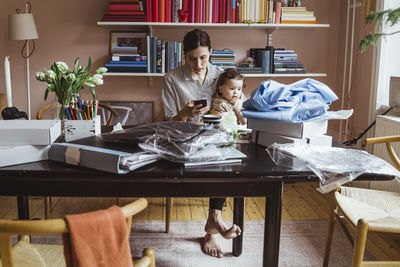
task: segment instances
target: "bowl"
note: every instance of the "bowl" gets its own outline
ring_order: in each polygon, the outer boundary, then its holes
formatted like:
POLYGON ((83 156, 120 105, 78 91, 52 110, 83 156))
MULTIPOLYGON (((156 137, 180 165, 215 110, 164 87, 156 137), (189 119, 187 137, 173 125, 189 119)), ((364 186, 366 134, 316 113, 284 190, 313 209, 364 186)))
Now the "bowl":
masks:
POLYGON ((206 115, 202 115, 204 116, 202 117, 204 122, 207 123, 219 123, 221 120, 222 116, 221 115, 217 115, 207 114, 206 115))

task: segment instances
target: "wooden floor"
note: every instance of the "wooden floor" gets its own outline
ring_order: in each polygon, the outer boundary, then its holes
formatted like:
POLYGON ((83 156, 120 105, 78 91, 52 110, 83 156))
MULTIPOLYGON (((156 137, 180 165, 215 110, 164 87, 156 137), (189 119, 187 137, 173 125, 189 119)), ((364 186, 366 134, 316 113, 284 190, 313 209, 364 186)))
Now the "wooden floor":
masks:
MULTIPOLYGON (((330 195, 325 195, 321 194, 314 189, 318 187, 317 183, 284 184, 282 215, 282 220, 311 220, 328 219, 331 204, 330 195)), ((57 218, 67 214, 80 213, 105 208, 117 203, 115 198, 57 198, 52 198, 52 218, 57 218)), ((195 221, 206 220, 208 211, 209 198, 175 198, 172 213, 172 220, 185 221, 195 221)), ((372 253, 380 260, 400 260, 400 235, 384 234, 379 234, 371 233, 369 237, 367 246, 372 253)), ((165 220, 165 198, 148 198, 149 204, 144 211, 134 217, 134 220, 165 220)), ((265 211, 265 202, 264 198, 245 198, 245 220, 260 220, 264 219, 265 211)), ((17 218, 16 200, 15 197, 4 197, 0 196, 0 218, 7 219, 13 219, 17 218)), ((30 213, 32 218, 44 218, 43 199, 37 199, 31 198, 30 203, 30 213)), ((224 208, 222 214, 224 220, 232 221, 233 199, 229 198, 228 204, 224 208)), ((121 204, 127 203, 135 199, 133 198, 120 198, 121 204)))

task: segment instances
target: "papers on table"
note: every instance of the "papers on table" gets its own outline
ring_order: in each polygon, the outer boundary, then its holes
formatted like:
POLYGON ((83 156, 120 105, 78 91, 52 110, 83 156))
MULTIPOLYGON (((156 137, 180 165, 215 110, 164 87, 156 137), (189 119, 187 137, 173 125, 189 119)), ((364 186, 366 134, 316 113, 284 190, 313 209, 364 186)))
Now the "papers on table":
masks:
POLYGON ((156 154, 152 154, 144 152, 138 152, 130 155, 121 157, 120 165, 122 168, 127 169, 131 171, 139 168, 146 165, 154 162, 158 160, 159 156, 156 154))

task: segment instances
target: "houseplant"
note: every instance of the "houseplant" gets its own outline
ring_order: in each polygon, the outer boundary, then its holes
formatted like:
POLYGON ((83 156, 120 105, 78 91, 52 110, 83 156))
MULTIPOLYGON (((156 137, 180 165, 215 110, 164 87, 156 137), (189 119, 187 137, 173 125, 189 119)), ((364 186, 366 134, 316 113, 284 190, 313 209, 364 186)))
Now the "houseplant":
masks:
MULTIPOLYGON (((48 71, 45 67, 44 72, 37 72, 36 75, 37 80, 47 83, 44 99, 46 100, 49 92, 55 92, 59 104, 63 107, 68 106, 75 97, 87 86, 90 90, 94 100, 96 100, 95 86, 103 84, 103 74, 108 70, 102 66, 96 70, 94 75, 89 74, 92 65, 90 56, 86 68, 79 65, 79 57, 74 62, 74 67, 71 71, 65 62, 55 62, 51 64, 48 71)), ((65 108, 60 108, 58 119, 65 119, 65 108)))
MULTIPOLYGON (((378 22, 385 21, 383 22, 392 26, 400 22, 400 7, 395 9, 389 9, 378 11, 373 11, 368 14, 365 19, 366 24, 374 22, 378 22)), ((400 33, 400 31, 397 31, 388 33, 378 32, 374 32, 364 36, 360 42, 359 49, 361 53, 365 52, 370 45, 376 45, 379 39, 383 37, 395 34, 400 33)))

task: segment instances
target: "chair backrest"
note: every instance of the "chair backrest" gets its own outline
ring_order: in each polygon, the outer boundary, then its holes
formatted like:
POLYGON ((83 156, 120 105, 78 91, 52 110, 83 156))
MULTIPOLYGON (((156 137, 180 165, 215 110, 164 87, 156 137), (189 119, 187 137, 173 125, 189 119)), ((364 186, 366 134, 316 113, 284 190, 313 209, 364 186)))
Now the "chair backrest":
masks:
MULTIPOLYGON (((99 107, 103 108, 109 111, 110 113, 110 115, 106 123, 106 126, 111 126, 114 116, 118 116, 118 112, 115 109, 108 105, 103 103, 99 102, 99 107)), ((43 115, 44 112, 52 108, 53 107, 49 104, 44 106, 38 111, 36 118, 37 119, 39 120, 42 119, 43 115)))
MULTIPOLYGON (((21 220, 8 220, 0 219, 0 253, 3 266, 13 267, 12 250, 11 235, 22 235, 22 239, 29 239, 29 235, 63 234, 69 232, 67 224, 64 219, 58 219, 36 220, 29 221, 21 220)), ((132 203, 126 205, 121 208, 127 222, 128 232, 128 238, 131 229, 132 217, 147 207, 147 199, 141 198, 132 203)))
POLYGON ((395 152, 392 145, 393 142, 400 142, 400 135, 395 135, 397 136, 389 136, 377 137, 367 138, 365 141, 366 144, 374 144, 385 143, 389 155, 393 163, 398 170, 400 170, 400 162, 399 158, 395 152))

